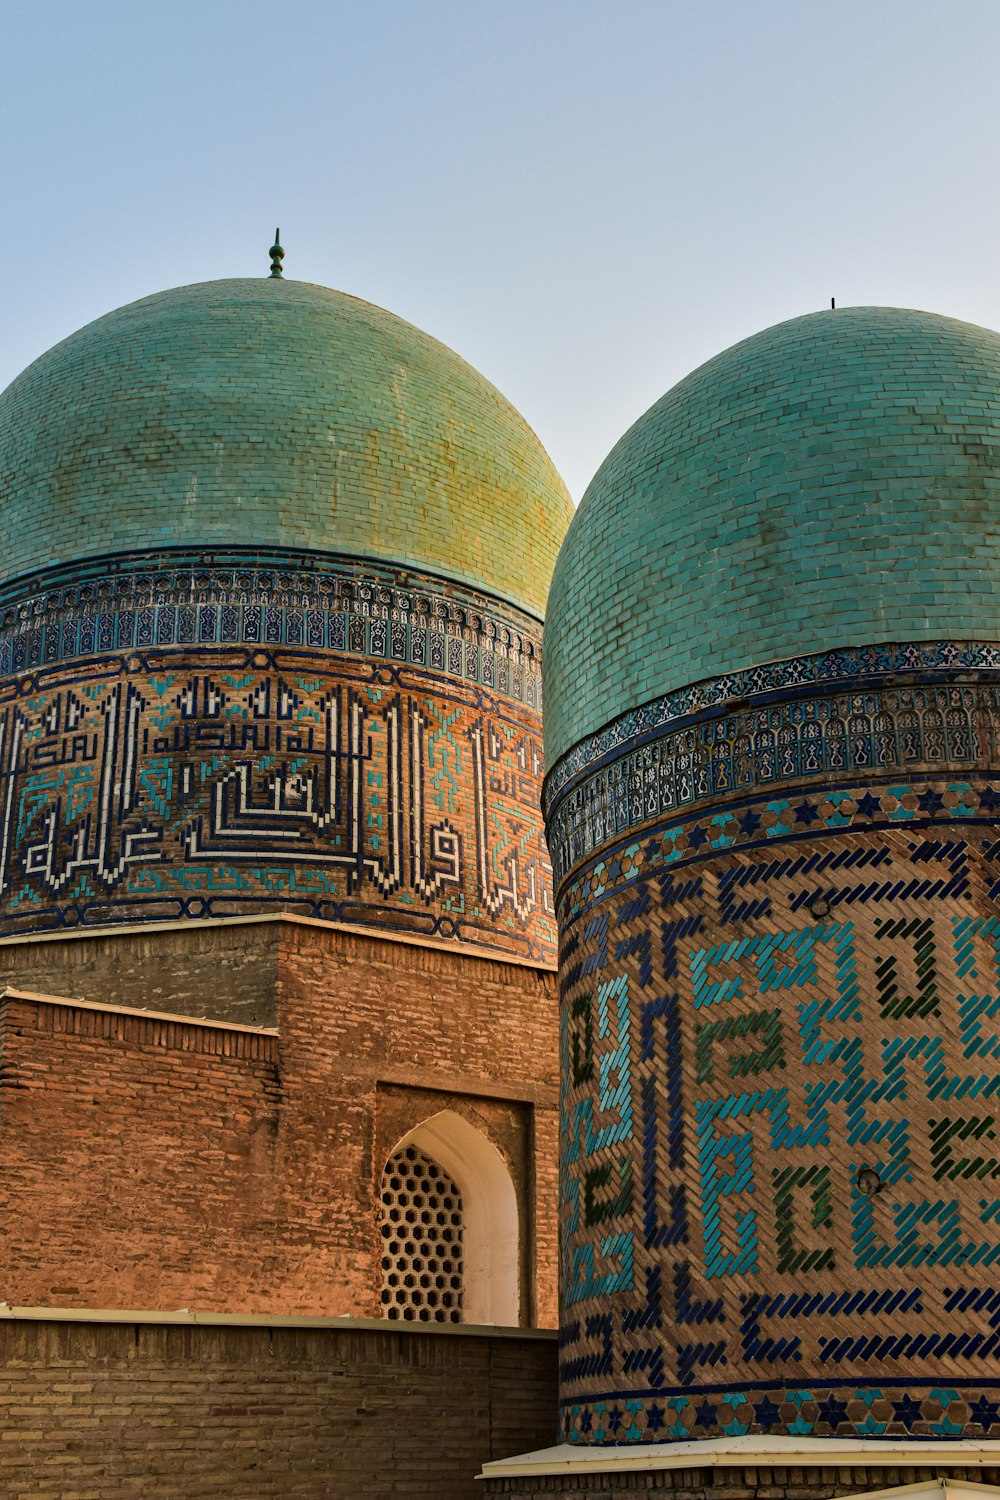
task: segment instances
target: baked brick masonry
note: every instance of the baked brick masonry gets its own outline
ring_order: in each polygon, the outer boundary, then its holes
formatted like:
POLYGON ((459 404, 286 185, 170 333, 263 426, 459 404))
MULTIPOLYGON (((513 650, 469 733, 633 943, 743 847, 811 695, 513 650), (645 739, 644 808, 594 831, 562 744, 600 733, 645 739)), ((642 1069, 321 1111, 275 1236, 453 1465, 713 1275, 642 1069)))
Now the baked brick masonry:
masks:
POLYGON ((195 1324, 183 1313, 144 1322, 97 1314, 81 1322, 49 1313, 42 1318, 0 1320, 0 1389, 5 1436, 0 1445, 0 1491, 7 1500, 109 1500, 137 1496, 161 1500, 222 1500, 233 1496, 299 1500, 346 1496, 410 1496, 417 1500, 473 1500, 483 1492, 475 1476, 485 1457, 501 1457, 526 1441, 534 1445, 549 1439, 555 1390, 554 1335, 528 1330, 438 1330, 382 1323, 339 1325, 332 1321, 210 1319, 195 1324))
MULTIPOLYGON (((9 987, 2 1003, 4 1169, 0 1183, 4 1237, 3 1299, 12 1305, 170 1309, 377 1317, 381 1282, 378 1192, 384 1162, 400 1138, 444 1109, 466 1118, 496 1149, 510 1168, 522 1228, 519 1323, 551 1325, 555 1311, 555 988, 551 975, 426 948, 400 951, 400 945, 291 920, 210 927, 170 935, 170 956, 191 936, 211 955, 211 941, 239 935, 241 958, 259 965, 263 981, 253 998, 268 1025, 151 1014, 98 1002, 54 1000, 9 987), (446 1020, 457 1006, 464 1016, 460 1038, 446 1020)), ((27 945, 26 970, 57 948, 61 943, 27 945)), ((108 961, 121 938, 102 939, 108 961)))

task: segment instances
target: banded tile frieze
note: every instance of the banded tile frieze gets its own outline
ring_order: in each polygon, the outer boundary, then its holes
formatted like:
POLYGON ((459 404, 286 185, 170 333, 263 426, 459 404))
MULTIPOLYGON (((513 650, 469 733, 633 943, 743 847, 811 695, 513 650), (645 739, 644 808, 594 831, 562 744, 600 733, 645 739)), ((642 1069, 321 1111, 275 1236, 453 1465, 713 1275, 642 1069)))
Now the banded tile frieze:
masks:
POLYGON ((93 561, 8 585, 0 599, 0 676, 113 651, 248 645, 299 647, 416 666, 482 686, 541 710, 540 633, 538 623, 518 610, 460 585, 365 562, 290 553, 184 552, 174 550, 93 561))
POLYGON ((886 653, 883 673, 781 685, 763 668, 757 694, 737 695, 754 674, 729 679, 715 704, 682 694, 663 727, 632 717, 632 735, 547 791, 560 935, 561 1045, 561 1419, 564 1438, 580 1444, 638 1443, 763 1432, 820 1436, 1000 1436, 1000 950, 1000 671, 989 647, 971 665, 937 652, 932 667, 901 674, 899 653, 886 653))
POLYGON ((598 732, 579 741, 552 766, 547 776, 544 795, 546 814, 551 816, 562 790, 590 768, 630 746, 713 710, 721 712, 777 697, 786 698, 821 687, 828 692, 846 688, 863 689, 890 681, 923 683, 985 673, 988 680, 1000 672, 1000 644, 984 641, 941 640, 928 642, 906 642, 847 648, 764 663, 694 683, 622 713, 598 732))
POLYGON ((809 693, 739 708, 731 701, 727 710, 707 710, 678 726, 621 747, 620 752, 554 795, 549 787, 549 838, 557 886, 580 860, 585 859, 605 843, 654 819, 747 792, 786 783, 828 781, 872 772, 908 774, 918 767, 985 768, 998 763, 1000 728, 1000 671, 986 668, 973 680, 809 693))
POLYGON ((894 790, 892 806, 877 782, 851 786, 844 814, 827 791, 808 790, 780 808, 763 797, 737 801, 732 843, 690 837, 700 818, 649 826, 640 846, 602 849, 600 864, 582 867, 560 912, 562 1259, 561 1401, 563 1437, 581 1443, 645 1442, 757 1432, 827 1436, 1000 1436, 1000 1114, 1000 841, 995 834, 1000 778, 960 788, 941 777, 894 790))

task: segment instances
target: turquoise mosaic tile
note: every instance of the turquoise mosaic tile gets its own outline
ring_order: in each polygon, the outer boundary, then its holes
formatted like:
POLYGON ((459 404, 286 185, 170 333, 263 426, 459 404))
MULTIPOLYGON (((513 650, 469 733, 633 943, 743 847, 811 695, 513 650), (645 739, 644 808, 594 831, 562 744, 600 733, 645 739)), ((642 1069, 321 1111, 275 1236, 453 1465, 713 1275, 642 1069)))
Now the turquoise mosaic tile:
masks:
POLYGON ((572 512, 570 497, 532 430, 493 386, 444 345, 382 309, 326 288, 264 277, 199 284, 153 295, 102 317, 41 356, 0 397, 0 583, 51 564, 151 547, 262 546, 321 551, 411 566, 480 588, 541 617, 554 561, 572 512))
POLYGON ((928 313, 886 308, 859 308, 818 313, 790 321, 739 343, 679 382, 627 432, 598 471, 579 508, 558 559, 549 602, 545 641, 546 753, 550 768, 575 745, 627 711, 698 682, 782 658, 902 640, 995 640, 1000 598, 1000 334, 928 313))

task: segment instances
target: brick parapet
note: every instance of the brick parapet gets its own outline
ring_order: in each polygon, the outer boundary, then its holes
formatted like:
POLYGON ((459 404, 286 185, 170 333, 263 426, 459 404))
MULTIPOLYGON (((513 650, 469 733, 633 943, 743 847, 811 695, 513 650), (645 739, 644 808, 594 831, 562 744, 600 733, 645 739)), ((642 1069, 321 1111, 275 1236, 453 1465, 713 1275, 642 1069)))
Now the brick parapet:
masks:
POLYGON ((167 1013, 153 1012, 8 989, 0 991, 0 1022, 2 1029, 4 1067, 16 1069, 18 1050, 10 1044, 28 1031, 55 1036, 69 1036, 96 1042, 120 1043, 130 1047, 159 1049, 274 1065, 277 1061, 277 1031, 272 1028, 248 1027, 167 1013))
POLYGON ((180 1013, 108 1004, 77 998, 44 994, 8 986, 0 991, 0 1004, 39 1007, 39 1029, 171 1046, 176 1045, 227 1055, 268 1058, 272 1050, 267 1042, 258 1050, 249 1050, 248 1038, 278 1038, 277 1028, 235 1023, 203 1016, 193 1017, 180 1013), (241 1047, 239 1038, 246 1039, 241 1047))
POLYGON ((96 1500, 123 1500, 139 1493, 151 1500, 252 1494, 262 1500, 322 1500, 359 1491, 370 1500, 406 1493, 418 1500, 473 1500, 483 1492, 475 1477, 483 1462, 550 1440, 555 1390, 555 1345, 552 1337, 487 1330, 410 1330, 384 1324, 351 1325, 183 1321, 136 1312, 127 1321, 101 1321, 101 1314, 0 1319, 0 1412, 5 1430, 17 1439, 0 1444, 0 1492, 14 1500, 63 1500, 71 1492, 96 1500))
MULTIPOLYGON (((251 1028, 276 1026, 278 961, 284 931, 301 930, 303 944, 328 942, 333 948, 347 944, 356 962, 372 961, 390 969, 419 962, 417 952, 423 948, 442 954, 441 964, 422 971, 447 976, 450 982, 473 994, 483 980, 538 993, 543 1009, 554 990, 555 965, 532 965, 506 955, 499 968, 494 954, 450 942, 404 938, 390 931, 375 932, 285 913, 45 934, 0 939, 0 985, 149 1012, 157 1009, 251 1028), (543 977, 529 981, 524 970, 543 977)), ((518 1081, 495 1078, 489 1087, 496 1096, 551 1098, 551 1085, 528 1069, 518 1081)), ((413 1063, 407 1065, 426 1085, 462 1091, 467 1079, 455 1070, 422 1070, 413 1063)), ((386 1058, 386 1078, 397 1076, 399 1064, 386 1058)), ((332 1058, 330 1069, 342 1068, 341 1059, 332 1058)))

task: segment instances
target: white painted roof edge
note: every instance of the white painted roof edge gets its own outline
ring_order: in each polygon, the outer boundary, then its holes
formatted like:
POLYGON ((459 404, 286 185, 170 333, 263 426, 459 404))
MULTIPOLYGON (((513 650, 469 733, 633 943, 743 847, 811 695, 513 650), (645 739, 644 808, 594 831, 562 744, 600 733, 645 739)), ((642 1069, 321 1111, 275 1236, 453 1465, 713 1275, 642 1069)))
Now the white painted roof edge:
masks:
POLYGON ((496 1324, 454 1324, 365 1318, 348 1315, 293 1315, 230 1313, 184 1309, 108 1309, 44 1306, 13 1306, 0 1301, 0 1321, 67 1322, 156 1326, 191 1325, 205 1327, 247 1327, 327 1330, 331 1331, 384 1333, 388 1335, 416 1334, 537 1340, 555 1342, 558 1337, 557 1330, 532 1327, 512 1327, 496 1324))
MULTIPOLYGON (((589 1446, 564 1444, 485 1464, 479 1478, 506 1478, 539 1475, 600 1474, 705 1467, 865 1466, 907 1467, 1000 1466, 1000 1440, 944 1439, 823 1438, 755 1435, 661 1443, 589 1446)), ((897 1488, 893 1493, 934 1488, 925 1483, 897 1488)), ((979 1486, 982 1490, 997 1493, 993 1486, 979 1486)), ((889 1492, 865 1492, 870 1497, 889 1492)))
POLYGON ((930 1500, 959 1500, 968 1495, 976 1496, 1000 1496, 1000 1487, 963 1480, 939 1478, 867 1492, 851 1498, 853 1500, 878 1500, 882 1497, 923 1496, 930 1500))

